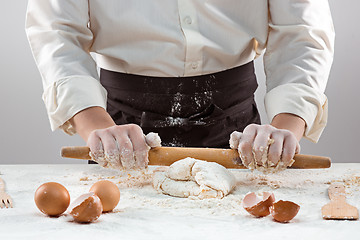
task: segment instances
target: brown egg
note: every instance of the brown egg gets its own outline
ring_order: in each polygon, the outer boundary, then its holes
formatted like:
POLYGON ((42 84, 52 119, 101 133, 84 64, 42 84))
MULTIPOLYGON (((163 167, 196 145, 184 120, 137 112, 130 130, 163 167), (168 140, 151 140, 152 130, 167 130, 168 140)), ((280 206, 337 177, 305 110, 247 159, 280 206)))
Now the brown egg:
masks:
POLYGON ((62 185, 58 183, 54 182, 48 182, 43 184, 36 190, 34 198, 36 205, 41 212, 50 216, 57 216, 65 212, 68 207, 70 203, 70 196, 68 190, 62 185))
POLYGON ((118 187, 113 182, 106 180, 102 180, 97 182, 90 188, 90 192, 94 192, 100 199, 103 206, 103 212, 108 212, 113 210, 117 205, 120 199, 120 192, 118 187))
POLYGON ((91 192, 82 195, 75 200, 71 205, 69 209, 70 214, 71 214, 76 222, 83 223, 90 223, 95 221, 98 219, 102 212, 102 205, 100 199, 95 193, 91 192))
POLYGON ((290 201, 286 201, 278 200, 280 201, 274 203, 272 207, 270 209, 272 215, 274 219, 275 220, 279 222, 284 222, 282 223, 288 222, 294 218, 297 214, 300 208, 300 206, 290 201))
POLYGON ((262 200, 253 192, 247 193, 243 200, 243 205, 244 209, 254 216, 257 217, 262 217, 266 216, 270 214, 270 208, 275 200, 274 194, 266 192, 263 192, 263 198, 262 200))

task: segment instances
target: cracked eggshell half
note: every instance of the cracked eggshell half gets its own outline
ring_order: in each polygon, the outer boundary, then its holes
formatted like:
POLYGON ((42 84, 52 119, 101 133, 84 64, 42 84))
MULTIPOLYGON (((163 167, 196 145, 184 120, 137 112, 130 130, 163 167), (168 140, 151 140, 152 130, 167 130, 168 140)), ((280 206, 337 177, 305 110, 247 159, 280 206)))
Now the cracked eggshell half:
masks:
POLYGON ((101 201, 99 197, 93 192, 92 192, 81 195, 70 205, 68 212, 69 211, 70 215, 72 215, 75 221, 81 223, 90 223, 96 221, 100 216, 103 210, 101 201))
POLYGON ((269 215, 270 213, 270 208, 275 200, 274 194, 273 193, 263 192, 263 199, 261 199, 253 192, 247 193, 243 200, 243 205, 244 209, 250 213, 252 215, 256 217, 264 217, 269 215))
POLYGON ((286 223, 293 219, 297 214, 300 208, 300 206, 293 202, 289 201, 286 201, 280 200, 272 204, 270 210, 272 215, 274 219, 275 220, 279 222, 286 223))

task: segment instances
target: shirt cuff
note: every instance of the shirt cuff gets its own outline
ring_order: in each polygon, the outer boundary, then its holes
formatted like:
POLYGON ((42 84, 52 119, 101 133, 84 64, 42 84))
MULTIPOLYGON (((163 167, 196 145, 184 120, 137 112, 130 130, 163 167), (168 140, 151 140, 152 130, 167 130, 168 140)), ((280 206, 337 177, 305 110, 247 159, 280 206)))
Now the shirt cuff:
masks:
POLYGON ((328 107, 327 98, 325 94, 314 89, 306 85, 302 84, 291 83, 278 86, 269 91, 265 96, 265 108, 270 121, 278 114, 283 113, 290 113, 301 117, 306 123, 306 127, 304 135, 305 138, 313 142, 318 142, 319 139, 327 123, 328 113, 328 107))
POLYGON ((46 88, 43 94, 43 100, 46 106, 47 111, 52 131, 54 131, 59 128, 65 131, 67 134, 72 135, 76 133, 74 128, 69 121, 75 114, 87 108, 97 106, 106 109, 106 105, 107 93, 98 80, 88 76, 71 76, 71 77, 59 80, 46 88))

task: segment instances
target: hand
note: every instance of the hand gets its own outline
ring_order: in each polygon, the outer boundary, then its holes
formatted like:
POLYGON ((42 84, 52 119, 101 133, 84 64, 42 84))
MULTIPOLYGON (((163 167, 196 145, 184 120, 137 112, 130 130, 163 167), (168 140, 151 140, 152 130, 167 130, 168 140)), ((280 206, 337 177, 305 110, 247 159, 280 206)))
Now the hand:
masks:
POLYGON ((102 129, 93 130, 88 136, 87 145, 90 147, 92 159, 104 167, 132 169, 141 169, 146 167, 148 162, 148 152, 150 148, 146 143, 142 129, 138 125, 132 124, 127 124, 125 125, 117 125, 102 129))
POLYGON ((290 130, 276 128, 270 125, 264 125, 250 124, 244 129, 243 133, 237 132, 232 133, 230 139, 230 144, 231 148, 238 149, 243 165, 250 169, 262 167, 266 169, 273 168, 282 169, 292 165, 293 161, 292 159, 296 153, 300 153, 300 145, 295 135, 290 130))

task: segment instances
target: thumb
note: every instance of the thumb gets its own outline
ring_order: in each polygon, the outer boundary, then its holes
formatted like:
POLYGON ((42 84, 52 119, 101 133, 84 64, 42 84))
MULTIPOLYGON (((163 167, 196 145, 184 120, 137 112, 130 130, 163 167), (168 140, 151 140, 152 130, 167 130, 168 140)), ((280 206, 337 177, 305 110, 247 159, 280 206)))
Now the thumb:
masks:
POLYGON ((230 134, 230 138, 229 142, 231 150, 232 149, 238 149, 238 148, 242 134, 242 132, 235 131, 230 134))

